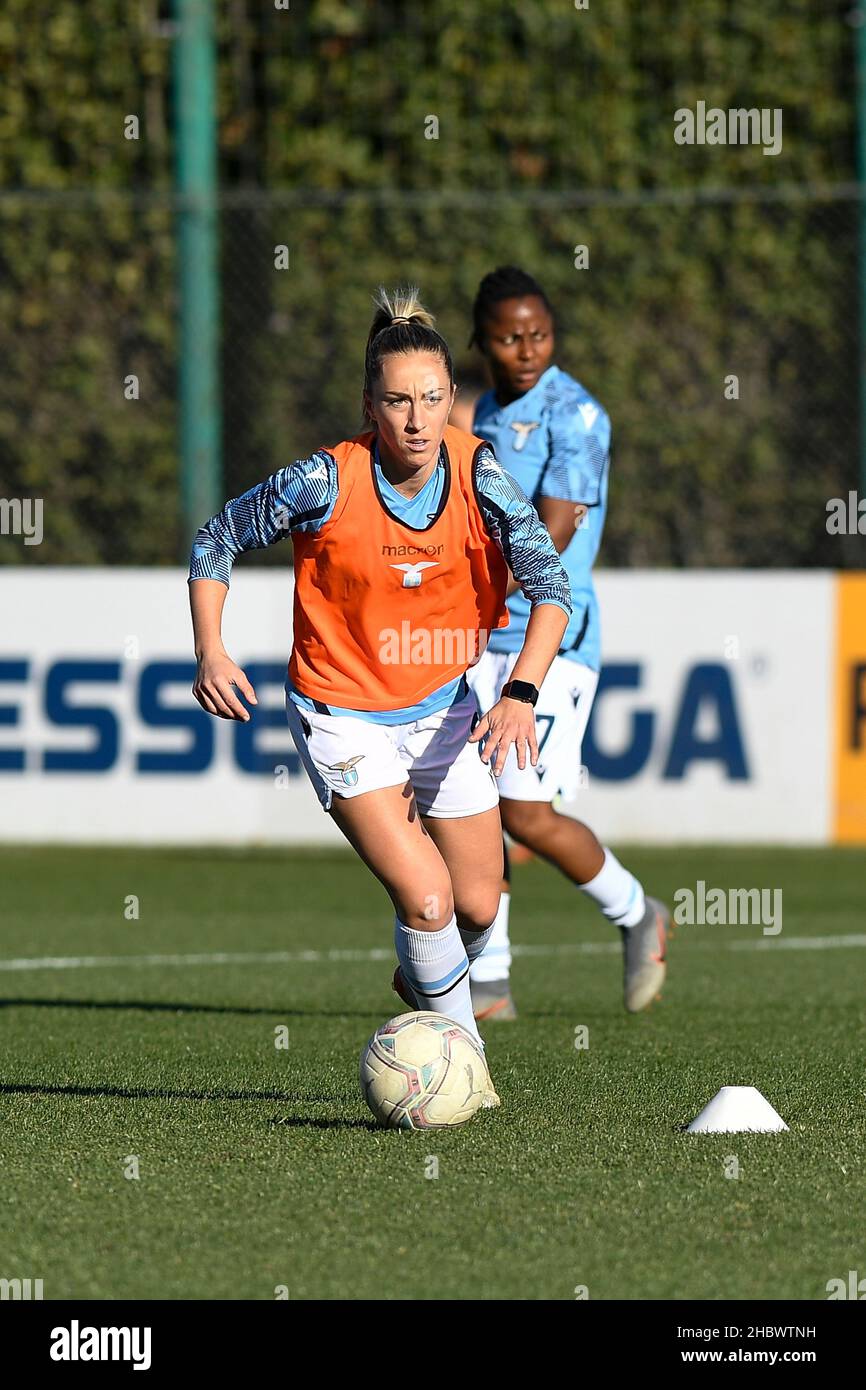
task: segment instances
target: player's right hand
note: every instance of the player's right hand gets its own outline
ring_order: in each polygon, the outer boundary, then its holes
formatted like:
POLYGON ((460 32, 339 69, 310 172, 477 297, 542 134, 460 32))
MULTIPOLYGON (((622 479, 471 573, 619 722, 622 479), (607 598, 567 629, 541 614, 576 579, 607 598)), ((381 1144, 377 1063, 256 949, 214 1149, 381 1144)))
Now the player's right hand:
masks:
POLYGON ((257 698, 253 688, 242 669, 224 653, 212 656, 208 655, 200 657, 192 692, 199 704, 209 713, 225 719, 249 722, 250 714, 238 698, 235 689, 239 690, 251 704, 257 704, 257 698))

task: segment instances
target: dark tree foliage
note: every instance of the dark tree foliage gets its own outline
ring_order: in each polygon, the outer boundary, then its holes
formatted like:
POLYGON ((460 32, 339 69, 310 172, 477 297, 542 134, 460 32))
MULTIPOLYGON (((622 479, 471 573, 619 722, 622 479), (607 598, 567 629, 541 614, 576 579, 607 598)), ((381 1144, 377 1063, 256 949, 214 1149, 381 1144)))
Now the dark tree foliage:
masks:
MULTIPOLYGON (((854 178, 853 32, 845 17, 851 5, 811 0, 592 0, 584 11, 563 0, 444 0, 417 6, 398 0, 294 0, 288 11, 254 0, 224 0, 218 6, 223 406, 226 496, 242 491, 279 466, 358 429, 361 367, 375 284, 417 280, 464 373, 478 365, 467 343, 471 301, 479 278, 500 261, 521 263, 544 283, 561 323, 558 359, 601 399, 614 419, 614 491, 602 558, 609 564, 803 565, 857 563, 856 545, 826 534, 825 504, 857 484, 857 202, 837 189, 854 178), (783 152, 767 157, 759 146, 682 146, 673 141, 675 110, 697 105, 783 111, 783 152), (290 247, 290 270, 274 269, 276 245, 290 247), (578 246, 588 247, 589 268, 575 268, 578 246)), ((187 543, 178 518, 175 214, 172 205, 171 7, 156 0, 53 0, 49 7, 7 0, 0 21, 0 170, 0 496, 44 497, 46 541, 30 550, 0 542, 0 562, 172 564, 187 543), (139 401, 124 399, 123 379, 134 373, 142 383, 139 401), (123 138, 127 115, 139 116, 140 139, 123 138)))

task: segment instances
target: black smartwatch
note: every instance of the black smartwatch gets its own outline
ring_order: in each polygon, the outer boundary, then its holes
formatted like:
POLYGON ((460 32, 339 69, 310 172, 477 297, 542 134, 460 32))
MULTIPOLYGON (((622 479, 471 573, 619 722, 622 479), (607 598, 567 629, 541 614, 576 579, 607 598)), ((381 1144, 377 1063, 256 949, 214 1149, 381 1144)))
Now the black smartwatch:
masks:
POLYGON ((502 697, 509 697, 535 706, 539 693, 538 688, 531 683, 519 680, 511 680, 504 685, 501 692, 502 697))

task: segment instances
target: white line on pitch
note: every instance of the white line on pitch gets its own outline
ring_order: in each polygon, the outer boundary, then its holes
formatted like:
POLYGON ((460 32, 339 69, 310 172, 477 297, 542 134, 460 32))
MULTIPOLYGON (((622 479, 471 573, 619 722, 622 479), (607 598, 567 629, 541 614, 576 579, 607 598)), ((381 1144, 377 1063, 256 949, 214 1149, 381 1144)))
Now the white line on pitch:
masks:
MULTIPOLYGON (((310 950, 233 953, 229 952, 170 954, 83 956, 0 959, 0 972, 117 967, 144 968, 158 966, 200 966, 392 961, 394 951, 386 948, 356 949, 310 950)), ((690 944, 694 949, 714 949, 719 945, 728 950, 816 950, 866 947, 866 934, 844 934, 835 936, 741 939, 730 942, 698 941, 690 944)), ((565 955, 616 954, 622 949, 618 942, 577 942, 552 945, 513 945, 512 950, 516 956, 551 957, 565 955)))

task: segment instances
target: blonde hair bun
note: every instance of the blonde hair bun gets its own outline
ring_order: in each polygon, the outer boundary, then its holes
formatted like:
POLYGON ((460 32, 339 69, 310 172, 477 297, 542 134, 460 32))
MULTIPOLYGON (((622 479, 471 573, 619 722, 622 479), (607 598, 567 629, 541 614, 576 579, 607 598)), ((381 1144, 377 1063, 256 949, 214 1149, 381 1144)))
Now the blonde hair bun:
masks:
POLYGON ((420 293, 417 286, 400 287, 389 293, 384 286, 380 286, 373 298, 376 305, 376 312, 370 332, 371 340, 380 331, 397 322, 417 323, 422 326, 432 328, 435 322, 434 316, 426 309, 420 299, 420 293))

